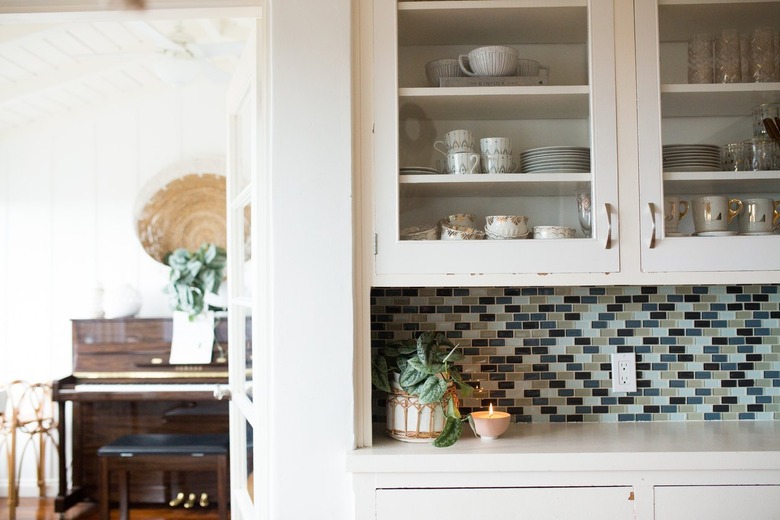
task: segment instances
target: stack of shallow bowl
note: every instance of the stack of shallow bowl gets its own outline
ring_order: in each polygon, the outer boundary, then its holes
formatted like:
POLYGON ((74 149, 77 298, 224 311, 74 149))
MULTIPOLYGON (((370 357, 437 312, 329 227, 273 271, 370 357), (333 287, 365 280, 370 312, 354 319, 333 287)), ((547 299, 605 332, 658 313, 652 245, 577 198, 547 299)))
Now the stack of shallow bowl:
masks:
POLYGON ((574 238, 576 232, 575 228, 559 226, 533 226, 533 239, 557 239, 574 238))
POLYGON ((486 219, 485 233, 488 239, 499 240, 524 239, 529 236, 529 231, 527 225, 528 217, 519 215, 498 215, 494 216, 487 216, 486 219))
POLYGON ((401 240, 437 240, 439 237, 439 231, 436 225, 419 225, 417 226, 412 226, 401 230, 401 240))
POLYGON ((468 213, 457 214, 451 215, 439 221, 440 235, 440 240, 480 240, 485 238, 485 232, 475 228, 475 215, 468 213))

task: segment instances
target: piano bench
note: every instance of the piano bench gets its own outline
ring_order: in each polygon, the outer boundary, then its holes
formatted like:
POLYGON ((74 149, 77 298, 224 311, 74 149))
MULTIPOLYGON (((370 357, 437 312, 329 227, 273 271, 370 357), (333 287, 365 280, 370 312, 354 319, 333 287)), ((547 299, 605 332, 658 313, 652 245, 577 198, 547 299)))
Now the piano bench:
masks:
POLYGON ((216 471, 217 483, 217 499, 219 520, 228 520, 228 467, 229 439, 227 434, 134 434, 123 436, 98 449, 100 472, 100 487, 99 494, 100 520, 110 520, 110 476, 114 471, 118 476, 120 520, 128 520, 129 502, 129 473, 134 470, 143 471, 216 471))

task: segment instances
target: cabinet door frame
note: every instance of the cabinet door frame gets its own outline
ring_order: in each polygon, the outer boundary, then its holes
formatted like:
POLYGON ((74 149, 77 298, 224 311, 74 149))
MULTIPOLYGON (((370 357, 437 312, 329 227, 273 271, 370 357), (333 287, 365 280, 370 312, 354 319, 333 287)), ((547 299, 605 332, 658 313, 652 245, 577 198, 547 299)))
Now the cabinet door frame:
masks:
MULTIPOLYGON (((662 99, 659 4, 658 0, 635 0, 635 19, 643 21, 635 24, 637 83, 639 167, 640 259, 642 273, 682 272, 779 272, 780 265, 770 251, 780 246, 780 239, 775 235, 763 236, 691 237, 667 237, 663 228, 664 216, 664 178, 662 152, 662 99)), ((707 186, 702 184, 702 190, 707 190, 707 186)), ((717 86, 713 84, 712 88, 717 91, 717 86)))
POLYGON ((495 274, 604 273, 620 271, 620 257, 617 215, 617 148, 614 23, 614 7, 611 0, 592 0, 587 3, 589 31, 588 55, 589 65, 589 123, 593 170, 592 180, 594 216, 593 237, 589 239, 493 241, 399 241, 400 186, 398 180, 398 117, 399 111, 397 62, 398 58, 397 39, 398 27, 396 2, 373 1, 374 114, 373 151, 373 186, 375 245, 374 270, 378 281, 384 275, 450 274, 458 275, 495 274))

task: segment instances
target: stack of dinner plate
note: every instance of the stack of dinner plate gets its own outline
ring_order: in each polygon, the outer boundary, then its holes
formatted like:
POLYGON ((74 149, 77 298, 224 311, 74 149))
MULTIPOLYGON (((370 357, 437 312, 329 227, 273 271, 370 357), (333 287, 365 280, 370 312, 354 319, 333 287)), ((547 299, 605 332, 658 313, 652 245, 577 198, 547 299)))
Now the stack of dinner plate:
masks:
POLYGON ((663 170, 671 172, 702 171, 721 171, 720 147, 716 145, 702 144, 691 145, 689 144, 680 144, 676 145, 663 145, 663 170))
POLYGON ((551 146, 549 147, 535 148, 524 151, 520 156, 522 173, 565 173, 590 172, 590 149, 585 147, 561 146, 551 146))
POLYGON ((419 166, 410 166, 408 167, 400 167, 398 172, 402 175, 421 175, 436 174, 441 173, 434 168, 419 166))

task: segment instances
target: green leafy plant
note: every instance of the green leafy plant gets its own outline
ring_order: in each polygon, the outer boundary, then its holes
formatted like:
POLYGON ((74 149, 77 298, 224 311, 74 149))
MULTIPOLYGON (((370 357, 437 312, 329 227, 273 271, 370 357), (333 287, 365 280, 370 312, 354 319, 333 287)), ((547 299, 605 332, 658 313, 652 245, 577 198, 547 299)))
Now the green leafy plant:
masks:
POLYGON ((437 447, 447 447, 455 443, 462 435, 464 419, 459 410, 456 389, 465 397, 472 395, 473 388, 464 382, 454 363, 463 359, 463 355, 454 344, 441 333, 425 331, 416 339, 403 340, 388 342, 372 360, 372 382, 377 389, 391 393, 390 377, 394 373, 399 374, 399 384, 405 392, 418 398, 420 403, 442 403, 446 420, 443 430, 433 443, 437 447))
POLYGON ((165 257, 165 264, 171 267, 169 282, 164 290, 169 294, 171 306, 176 310, 188 313, 191 319, 204 311, 206 293, 217 293, 221 284, 226 263, 226 250, 214 244, 204 244, 197 250, 192 252, 184 248, 177 249, 165 257))

